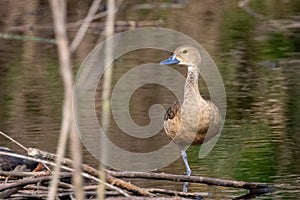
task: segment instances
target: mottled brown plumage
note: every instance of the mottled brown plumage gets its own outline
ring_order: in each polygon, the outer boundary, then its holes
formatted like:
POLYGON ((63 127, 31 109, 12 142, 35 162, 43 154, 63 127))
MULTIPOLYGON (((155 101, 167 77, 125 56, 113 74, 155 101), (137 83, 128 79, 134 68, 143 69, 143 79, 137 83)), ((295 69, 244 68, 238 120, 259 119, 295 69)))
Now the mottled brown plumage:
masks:
POLYGON ((199 111, 199 119, 197 131, 193 131, 196 129, 194 128, 191 129, 183 126, 185 125, 189 126, 189 123, 182 123, 183 119, 181 113, 181 104, 177 101, 167 110, 165 115, 164 122, 164 128, 167 135, 182 149, 190 145, 199 145, 210 140, 218 133, 220 126, 220 120, 218 108, 210 101, 208 101, 202 105, 199 111))
POLYGON ((165 120, 169 120, 169 119, 171 120, 175 117, 177 113, 180 109, 180 104, 177 100, 173 105, 170 106, 166 112, 164 119, 165 120))

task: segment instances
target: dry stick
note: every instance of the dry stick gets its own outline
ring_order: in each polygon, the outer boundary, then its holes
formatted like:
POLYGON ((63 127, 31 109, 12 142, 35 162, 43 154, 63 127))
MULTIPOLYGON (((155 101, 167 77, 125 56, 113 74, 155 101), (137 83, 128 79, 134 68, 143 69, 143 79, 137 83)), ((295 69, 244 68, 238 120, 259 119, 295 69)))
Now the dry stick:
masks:
MULTIPOLYGON (((120 179, 118 179, 114 177, 109 174, 106 174, 106 178, 107 182, 113 185, 115 185, 122 188, 137 194, 150 197, 155 196, 143 188, 141 188, 137 186, 120 179)), ((83 171, 87 172, 87 173, 97 177, 98 175, 99 177, 99 171, 87 165, 83 164, 82 167, 83 167, 83 171)))
MULTIPOLYGON (((38 192, 44 191, 48 193, 48 188, 47 186, 35 185, 28 185, 22 189, 25 190, 25 189, 27 190, 40 191, 38 192)), ((59 189, 61 188, 58 189, 59 191, 63 191, 68 190, 69 192, 69 189, 59 189)))
MULTIPOLYGON (((105 36, 106 36, 106 33, 103 35, 102 32, 98 35, 100 35, 96 44, 98 44, 103 41, 103 36, 105 36)), ((119 0, 118 3, 118 4, 115 9, 114 12, 115 13, 117 13, 120 7, 123 2, 123 0, 119 0)), ((117 21, 113 20, 115 21, 113 21, 114 25, 112 28, 114 29, 115 32, 115 28, 117 21)), ((108 19, 107 19, 104 25, 105 29, 106 28, 107 22, 108 19)), ((107 10, 107 14, 108 16, 108 12, 107 10)), ((112 11, 113 10, 109 11, 112 12, 112 11)), ((107 31, 107 30, 108 29, 104 30, 107 31)), ((95 17, 97 16, 96 14, 95 17)), ((110 20, 111 22, 111 19, 110 20)))
MULTIPOLYGON (((27 193, 31 191, 32 194, 32 191, 38 191, 39 195, 40 193, 44 193, 47 194, 48 189, 49 188, 45 186, 27 185, 22 190, 22 192, 23 194, 27 192, 27 193)), ((96 196, 97 185, 89 185, 84 187, 85 194, 94 194, 92 195, 96 196)), ((120 193, 116 191, 107 191, 108 196, 120 196, 120 193)), ((63 189, 59 188, 58 190, 61 192, 73 192, 73 190, 69 189, 63 189)))
POLYGON ((8 189, 2 192, 0 192, 0 199, 5 199, 16 193, 25 186, 18 186, 20 187, 16 187, 8 189))
POLYGON ((250 0, 241 0, 238 4, 240 8, 241 8, 251 16, 257 18, 255 19, 264 20, 265 17, 263 15, 259 14, 258 14, 252 10, 249 6, 250 0))
MULTIPOLYGON (((143 188, 141 188, 136 186, 132 184, 122 180, 114 177, 109 174, 112 171, 106 170, 107 174, 106 178, 107 182, 113 185, 115 185, 122 188, 144 196, 150 196, 148 197, 155 196, 143 188)), ((51 160, 55 160, 56 155, 54 154, 39 150, 40 149, 30 148, 29 149, 30 155, 42 157, 51 160)), ((85 164, 82 164, 82 170, 87 173, 93 175, 91 176, 99 177, 99 170, 97 170, 85 164)), ((73 161, 67 158, 65 158, 62 160, 62 164, 69 166, 72 166, 73 161)))
MULTIPOLYGON (((56 167, 55 167, 53 179, 50 186, 48 197, 49 200, 54 200, 57 192, 57 188, 59 176, 60 172, 61 160, 64 156, 67 139, 70 126, 70 118, 67 107, 68 105, 64 100, 63 109, 63 115, 60 135, 58 145, 57 152, 56 167)), ((64 0, 62 1, 54 0, 50 0, 50 3, 53 14, 53 18, 55 29, 55 34, 57 45, 61 46, 65 46, 64 49, 67 49, 68 45, 66 38, 67 37, 64 29, 65 17, 66 2, 64 0)), ((58 48, 59 54, 60 66, 61 73, 63 76, 63 67, 70 67, 69 58, 68 60, 69 55, 69 51, 62 51, 62 48, 58 48)), ((65 93, 65 99, 68 98, 66 91, 65 93)))
POLYGON ((247 189, 253 192, 259 191, 266 189, 266 193, 267 191, 271 191, 274 189, 271 185, 264 183, 249 182, 237 181, 220 179, 216 178, 212 178, 200 176, 195 176, 179 175, 160 173, 135 172, 115 172, 111 171, 110 174, 111 175, 117 178, 141 178, 150 179, 167 180, 181 182, 186 182, 203 183, 209 185, 213 185, 229 187, 240 188, 247 189))
POLYGON ((38 176, 42 176, 49 175, 49 172, 26 172, 10 171, 1 171, 0 169, 0 176, 13 177, 25 177, 38 176))
MULTIPOLYGON (((111 89, 113 69, 113 64, 109 65, 110 61, 113 57, 113 40, 108 39, 114 34, 115 10, 115 0, 107 0, 107 8, 108 14, 106 19, 105 28, 105 35, 106 39, 105 48, 105 61, 104 59, 105 64, 103 85, 102 96, 102 114, 101 116, 102 128, 105 134, 107 132, 110 124, 110 101, 111 89)), ((107 160, 107 145, 104 139, 100 138, 101 154, 101 159, 105 164, 107 160)), ((98 192, 98 198, 101 200, 105 200, 105 186, 100 182, 98 192)), ((102 181, 106 180, 105 166, 102 164, 100 164, 99 176, 102 181)))
MULTIPOLYGON (((101 12, 97 14, 93 17, 93 20, 98 19, 100 18, 108 15, 108 11, 103 11, 105 12, 101 12)), ((118 4, 114 11, 112 12, 117 13, 119 9, 119 8, 123 1, 124 0, 119 0, 118 3, 118 4)))
POLYGON ((120 179, 118 179, 108 174, 106 176, 107 181, 114 185, 118 186, 138 194, 144 196, 150 197, 154 197, 155 195, 150 192, 149 192, 143 188, 141 188, 125 181, 120 179))
POLYGON ((71 154, 73 158, 74 162, 74 173, 73 178, 75 189, 76 199, 84 199, 84 193, 82 187, 83 183, 81 175, 80 167, 81 159, 81 149, 79 139, 75 131, 75 127, 73 118, 72 107, 72 91, 73 83, 72 68, 71 57, 68 45, 68 41, 66 33, 65 25, 66 7, 66 1, 55 0, 51 0, 51 7, 53 14, 53 18, 55 31, 55 35, 57 43, 59 56, 60 70, 64 85, 64 93, 63 116, 62 124, 57 153, 56 165, 55 169, 53 179, 51 183, 50 189, 48 197, 49 200, 54 200, 56 195, 58 181, 60 170, 61 161, 64 156, 67 138, 70 131, 71 135, 71 142, 75 147, 71 149, 71 154), (77 147, 78 152, 75 152, 77 147))
MULTIPOLYGON (((104 12, 101 12, 97 14, 94 15, 93 18, 88 18, 88 17, 82 20, 80 20, 77 22, 72 22, 67 24, 68 29, 70 26, 71 28, 75 26, 76 27, 83 23, 84 23, 85 20, 88 20, 93 21, 93 20, 101 18, 107 16, 108 11, 107 13, 107 11, 102 11, 104 12)), ((117 11, 118 10, 114 11, 117 12, 117 11)))
MULTIPOLYGON (((11 195, 15 193, 19 190, 23 188, 24 186, 35 183, 38 183, 42 181, 47 181, 51 180, 52 177, 48 176, 44 177, 33 177, 25 178, 16 182, 10 183, 1 184, 0 187, 0 198, 2 199, 10 197, 11 195)), ((71 174, 67 174, 60 177, 64 178, 66 177, 70 177, 73 175, 71 174)))
POLYGON ((19 146, 27 152, 28 152, 28 148, 27 148, 20 143, 9 136, 1 131, 0 130, 0 134, 5 137, 19 146))
POLYGON ((80 28, 72 42, 70 46, 70 49, 71 53, 75 52, 76 48, 77 49, 85 34, 85 33, 89 26, 91 21, 93 20, 93 16, 94 16, 97 10, 98 9, 101 2, 101 0, 94 0, 88 12, 88 14, 86 18, 84 19, 82 24, 80 28))
MULTIPOLYGON (((77 26, 80 24, 82 24, 71 45, 70 48, 71 53, 75 52, 83 38, 92 21, 108 15, 108 11, 100 12, 102 13, 95 14, 101 2, 101 0, 94 0, 94 1, 88 13, 87 17, 83 20, 81 20, 78 22, 71 23, 67 24, 67 27, 69 27, 73 25, 77 26)), ((121 0, 119 3, 118 7, 112 12, 117 13, 119 8, 123 0, 121 0)))
POLYGON ((71 156, 74 161, 72 166, 74 169, 75 173, 73 174, 73 178, 72 182, 74 186, 75 193, 76 199, 84 199, 83 182, 83 180, 81 174, 82 154, 81 155, 82 150, 80 141, 79 137, 76 132, 75 123, 72 113, 71 121, 71 133, 70 137, 71 141, 70 147, 71 151, 71 156))
MULTIPOLYGON (((114 177, 108 174, 106 174, 106 178, 107 182, 113 185, 115 185, 119 187, 140 195, 151 197, 155 196, 143 188, 141 188, 137 186, 120 179, 114 177)), ((84 165, 83 163, 82 168, 83 166, 83 171, 87 172, 87 173, 97 177, 98 175, 99 177, 99 171, 87 165, 84 165)))
MULTIPOLYGON (((35 158, 27 156, 14 153, 8 152, 1 152, 0 150, 0 155, 5 155, 20 158, 34 161, 39 162, 50 165, 55 166, 56 166, 56 163, 50 161, 37 158, 35 158)), ((117 191, 121 194, 127 197, 131 196, 126 193, 126 192, 119 188, 105 182, 102 184, 104 184, 109 188, 113 190, 117 191)), ((82 177, 83 176, 87 178, 91 179, 97 182, 102 182, 98 178, 87 173, 82 173, 82 177)), ((70 172, 74 172, 74 169, 71 168, 66 166, 61 165, 60 167, 65 170, 69 171, 70 172)), ((37 149, 27 148, 30 150, 28 151, 37 152, 37 149)), ((53 158, 54 160, 56 156, 53 156, 53 158)), ((70 166, 72 165, 71 163, 70 166)), ((53 153, 52 155, 54 155, 53 153)))
MULTIPOLYGON (((44 191, 48 193, 48 188, 47 186, 37 185, 29 185, 25 187, 24 186, 23 190, 31 190, 40 191, 44 191)), ((72 185, 71 189, 70 187, 64 187, 58 188, 58 191, 61 192, 72 192, 74 187, 72 185)), ((64 184, 66 184, 65 182, 64 184)), ((63 184, 62 186, 64 186, 63 184)), ((115 190, 114 192, 116 192, 115 190)))
MULTIPOLYGON (((44 176, 42 177, 31 177, 25 178, 21 180, 11 183, 5 183, 0 185, 0 192, 11 188, 22 186, 28 185, 33 183, 37 183, 43 181, 50 181, 52 177, 50 176, 44 176)), ((62 177, 60 178, 65 178, 73 176, 72 175, 72 173, 64 173, 60 175, 62 177)))

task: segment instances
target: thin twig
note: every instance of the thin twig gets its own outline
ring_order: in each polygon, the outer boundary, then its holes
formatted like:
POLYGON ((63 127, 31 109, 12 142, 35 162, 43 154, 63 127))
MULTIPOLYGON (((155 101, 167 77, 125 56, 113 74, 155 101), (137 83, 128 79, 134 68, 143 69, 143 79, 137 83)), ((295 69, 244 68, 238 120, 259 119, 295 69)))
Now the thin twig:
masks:
MULTIPOLYGON (((123 3, 123 0, 119 0, 118 3, 118 5, 116 6, 114 11, 110 10, 112 11, 109 11, 115 15, 115 13, 117 13, 119 9, 120 8, 122 3, 123 3)), ((106 39, 107 37, 106 33, 107 34, 106 32, 104 35, 102 33, 101 33, 98 39, 97 44, 102 41, 104 37, 103 36, 105 36, 106 39)), ((106 28, 108 19, 106 19, 105 25, 105 29, 106 28)), ((114 22, 114 26, 116 26, 116 22, 114 19, 113 24, 114 22)), ((107 14, 108 16, 108 12, 107 10, 107 14)), ((95 16, 97 16, 96 14, 95 16)), ((108 30, 104 30, 106 31, 108 30)), ((114 30, 114 27, 113 28, 114 30)))
MULTIPOLYGON (((102 114, 101 116, 102 128, 105 134, 107 132, 110 124, 110 102, 111 86, 113 70, 113 65, 108 65, 110 61, 113 57, 113 40, 108 39, 114 34, 115 10, 115 0, 107 0, 107 8, 108 14, 106 19, 105 32, 106 41, 105 46, 105 66, 106 68, 104 74, 103 88, 102 93, 102 114)), ((101 160, 105 163, 107 160, 107 145, 102 138, 100 141, 101 151, 101 160)), ((100 183, 99 185, 98 196, 100 200, 105 200, 105 189, 104 185, 100 183)), ((102 181, 106 180, 105 166, 102 164, 100 164, 99 177, 102 181)))
POLYGON ((64 156, 66 145, 67 140, 70 128, 70 114, 68 111, 69 102, 66 102, 66 99, 68 99, 70 94, 67 93, 69 87, 66 83, 72 82, 72 75, 67 72, 71 69, 72 64, 70 62, 70 53, 68 47, 68 42, 66 33, 65 28, 65 21, 66 1, 64 0, 61 1, 57 0, 50 0, 51 7, 53 15, 53 19, 55 31, 55 36, 57 41, 59 56, 60 67, 61 75, 66 77, 63 78, 64 84, 65 94, 63 106, 63 113, 61 129, 57 150, 57 157, 56 162, 53 179, 50 186, 48 197, 49 200, 54 200, 57 192, 57 188, 58 182, 61 166, 61 161, 64 156), (65 81, 70 79, 71 81, 65 81))
POLYGON ((27 148, 20 143, 9 136, 1 131, 0 132, 1 136, 2 135, 13 142, 19 146, 27 152, 28 152, 28 148, 27 148))
POLYGON ((86 31, 88 28, 91 21, 92 21, 97 10, 98 9, 101 2, 101 0, 94 0, 88 12, 87 16, 84 20, 80 28, 72 42, 70 46, 70 49, 71 53, 75 52, 75 51, 78 47, 84 36, 86 31))
POLYGON ((48 198, 51 200, 54 200, 56 195, 57 190, 58 178, 60 170, 61 161, 64 156, 68 135, 70 132, 70 137, 72 145, 71 152, 72 157, 74 161, 74 165, 73 166, 74 170, 73 179, 75 189, 76 199, 83 200, 84 198, 84 193, 82 188, 83 182, 81 175, 81 171, 80 167, 81 161, 81 148, 79 139, 76 132, 73 116, 72 103, 73 81, 72 66, 70 50, 68 44, 68 39, 67 39, 65 19, 66 13, 66 1, 51 0, 51 8, 53 13, 53 17, 55 32, 55 37, 56 37, 59 56, 60 70, 64 85, 64 94, 63 115, 62 124, 58 147, 57 152, 57 158, 56 162, 55 171, 51 184, 48 198))
POLYGON ((266 18, 261 14, 259 14, 252 10, 249 6, 250 0, 241 0, 238 4, 240 8, 241 8, 245 11, 251 16, 257 18, 255 19, 263 20, 266 18))

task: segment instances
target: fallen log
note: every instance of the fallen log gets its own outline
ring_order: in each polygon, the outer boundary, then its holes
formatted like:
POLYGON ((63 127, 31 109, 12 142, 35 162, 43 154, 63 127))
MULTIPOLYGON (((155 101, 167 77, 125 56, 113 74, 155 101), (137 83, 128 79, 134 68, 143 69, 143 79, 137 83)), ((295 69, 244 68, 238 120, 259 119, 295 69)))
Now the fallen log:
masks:
POLYGON ((252 193, 270 192, 274 190, 274 189, 271 185, 264 183, 252 182, 248 182, 229 180, 199 176, 194 176, 180 175, 161 173, 136 172, 128 172, 130 171, 118 172, 110 171, 111 175, 117 178, 140 178, 149 179, 166 180, 178 182, 186 182, 201 183, 209 185, 214 185, 228 187, 240 188, 247 189, 252 193))

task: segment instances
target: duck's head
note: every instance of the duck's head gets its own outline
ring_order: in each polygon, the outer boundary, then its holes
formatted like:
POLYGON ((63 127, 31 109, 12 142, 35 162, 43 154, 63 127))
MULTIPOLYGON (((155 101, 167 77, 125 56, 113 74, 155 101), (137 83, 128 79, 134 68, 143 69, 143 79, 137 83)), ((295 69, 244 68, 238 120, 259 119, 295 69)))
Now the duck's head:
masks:
POLYGON ((185 45, 178 47, 174 52, 174 54, 167 59, 161 62, 160 63, 160 64, 165 65, 177 64, 195 68, 198 72, 200 70, 201 62, 201 57, 200 53, 198 49, 190 45, 185 45))

